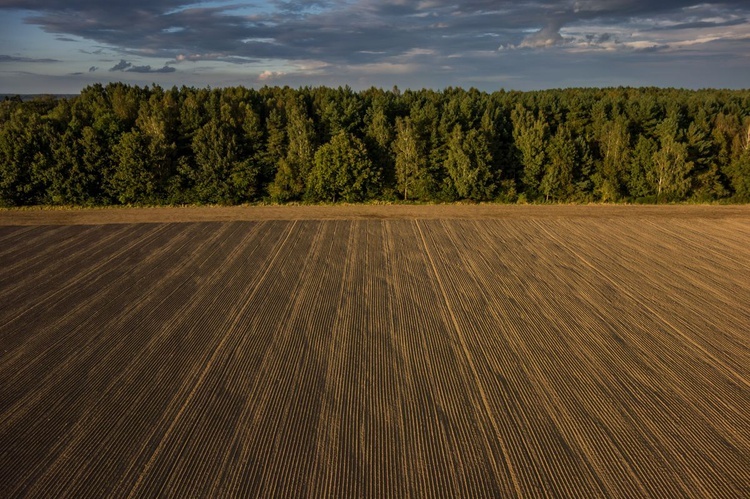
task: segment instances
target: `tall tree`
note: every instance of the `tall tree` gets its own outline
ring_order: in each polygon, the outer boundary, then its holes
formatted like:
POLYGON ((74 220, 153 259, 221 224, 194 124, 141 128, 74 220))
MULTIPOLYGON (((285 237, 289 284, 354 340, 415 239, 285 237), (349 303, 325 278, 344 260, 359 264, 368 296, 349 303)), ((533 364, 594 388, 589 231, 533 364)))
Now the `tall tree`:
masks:
POLYGON ((485 140, 478 130, 471 130, 465 135, 460 125, 456 124, 448 142, 447 155, 444 165, 448 175, 447 179, 450 183, 451 190, 456 193, 459 199, 469 199, 477 201, 490 199, 494 192, 495 186, 490 169, 491 157, 485 140))
POLYGON ((309 175, 313 165, 315 149, 314 144, 314 132, 313 121, 307 114, 302 103, 296 101, 291 103, 287 111, 287 124, 286 128, 287 146, 286 156, 277 162, 277 171, 273 182, 269 187, 269 192, 272 197, 280 201, 300 198, 305 191, 309 175))
POLYGON ((750 119, 746 124, 745 130, 747 131, 737 135, 736 143, 735 147, 738 151, 727 170, 729 174, 732 188, 734 192, 735 199, 745 202, 750 201, 750 119))
POLYGON ((389 121, 383 106, 369 108, 365 120, 365 141, 373 163, 382 173, 384 186, 391 188, 396 184, 394 158, 391 149, 394 136, 392 124, 389 121))
POLYGON ((616 201, 622 197, 625 180, 625 175, 629 161, 630 142, 631 138, 625 118, 619 117, 604 124, 601 130, 599 140, 599 148, 601 155, 601 160, 595 180, 597 191, 602 201, 616 201))
POLYGON ((286 154, 287 146, 286 127, 281 113, 276 107, 272 107, 265 121, 265 147, 261 155, 261 178, 264 183, 268 183, 269 195, 278 201, 286 201, 292 198, 299 188, 294 186, 298 178, 289 176, 288 181, 276 181, 277 171, 281 169, 282 160, 286 165, 286 154))
POLYGON ((659 149, 653 154, 653 165, 651 170, 647 172, 647 177, 652 185, 657 197, 657 203, 664 198, 671 200, 682 200, 687 193, 690 185, 689 174, 694 165, 688 160, 688 151, 686 145, 679 141, 678 121, 673 117, 668 117, 657 128, 657 133, 659 140, 659 149))
POLYGON ((587 202, 591 200, 593 189, 592 175, 595 170, 595 161, 593 152, 591 146, 592 139, 587 136, 579 135, 576 139, 576 156, 577 160, 574 167, 574 184, 575 200, 587 202))
POLYGON ((196 171, 195 186, 198 200, 203 202, 216 203, 235 203, 249 201, 254 199, 258 189, 257 180, 259 169, 252 157, 245 157, 238 143, 238 135, 226 121, 211 120, 196 133, 193 142, 193 147, 197 169, 196 171))
POLYGON ((287 135, 288 139, 287 162, 291 164, 296 171, 300 181, 299 195, 301 194, 310 171, 313 166, 315 150, 314 128, 313 121, 308 115, 302 103, 296 101, 287 109, 287 135))
POLYGON ((541 190, 547 200, 564 201, 569 199, 574 192, 573 173, 576 163, 576 144, 568 127, 563 123, 549 142, 548 153, 549 161, 544 173, 541 183, 541 190))
POLYGON ((308 186, 308 195, 315 200, 335 202, 339 200, 350 202, 362 201, 375 195, 380 181, 380 172, 374 168, 363 142, 355 137, 345 132, 341 132, 326 144, 319 148, 315 155, 315 164, 310 174, 308 186))
MULTIPOLYGON (((615 201, 622 199, 696 200, 741 199, 748 197, 748 106, 750 91, 615 88, 483 93, 473 89, 385 91, 376 88, 357 93, 350 89, 269 87, 256 90, 239 87, 216 89, 141 87, 117 84, 92 85, 73 98, 6 99, 0 103, 0 204, 150 202, 245 202, 266 195, 281 202, 314 195, 310 183, 318 143, 330 143, 341 134, 363 140, 379 186, 365 196, 429 200, 468 199, 538 200, 615 201)), ((335 198, 360 196, 338 186, 335 198)))
POLYGON ((648 172, 652 172, 654 168, 654 156, 658 148, 658 144, 655 140, 640 135, 630 159, 627 185, 630 196, 637 199, 646 197, 652 195, 654 192, 652 184, 647 176, 648 172))
POLYGON ((159 88, 155 87, 148 98, 143 97, 134 127, 128 133, 121 136, 117 145, 115 155, 116 159, 110 177, 107 182, 111 197, 124 203, 163 202, 169 179, 173 172, 176 160, 176 146, 175 141, 178 131, 177 123, 179 115, 174 95, 170 92, 166 94, 159 88), (133 158, 127 158, 125 154, 133 149, 133 158), (133 178, 127 178, 132 172, 133 178), (124 190, 114 187, 121 186, 124 190))
POLYGON ((399 192, 403 194, 404 200, 424 198, 427 194, 427 170, 425 147, 411 119, 407 117, 398 119, 396 123, 396 137, 393 144, 395 156, 396 179, 399 192))
POLYGON ((513 111, 512 118, 514 127, 513 134, 516 147, 519 151, 523 168, 522 181, 526 195, 534 199, 540 195, 541 181, 547 161, 546 147, 549 131, 546 121, 540 116, 535 117, 531 112, 519 104, 513 111))
POLYGON ((149 140, 138 128, 123 134, 113 150, 114 162, 113 171, 107 186, 111 196, 122 204, 155 202, 158 191, 158 181, 154 172, 149 151, 149 140))
POLYGON ((0 127, 0 205, 12 206, 40 203, 46 195, 43 171, 47 169, 50 162, 49 138, 50 134, 39 115, 26 107, 19 107, 11 116, 9 120, 0 127))

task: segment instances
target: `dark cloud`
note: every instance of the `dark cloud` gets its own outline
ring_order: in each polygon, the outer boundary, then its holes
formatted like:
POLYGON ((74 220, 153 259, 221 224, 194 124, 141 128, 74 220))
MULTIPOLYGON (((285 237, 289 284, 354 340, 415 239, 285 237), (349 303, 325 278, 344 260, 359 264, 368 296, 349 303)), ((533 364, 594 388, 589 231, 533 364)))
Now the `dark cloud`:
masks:
MULTIPOLYGON (((99 0, 66 0, 63 4, 58 0, 0 0, 0 8, 12 8, 32 11, 51 10, 59 10, 86 11, 96 10, 102 8, 102 2, 99 0)), ((166 9, 178 8, 194 2, 187 2, 183 0, 113 0, 107 3, 105 7, 117 11, 135 9, 153 9, 158 11, 166 9)))
POLYGON ((0 55, 0 63, 7 62, 35 63, 53 63, 60 62, 59 60, 47 58, 37 58, 21 57, 6 55, 0 55))
POLYGON ((711 28, 737 26, 747 24, 748 20, 745 18, 740 18, 721 22, 699 21, 683 23, 656 28, 658 30, 677 30, 711 28))
POLYGON ((121 61, 108 70, 111 72, 119 71, 135 73, 171 73, 177 70, 173 67, 166 65, 161 68, 154 69, 149 65, 136 66, 125 60, 119 60, 121 61))
POLYGON ((88 71, 88 72, 92 73, 90 72, 96 72, 99 68, 95 66, 91 66, 88 71))
MULTIPOLYGON (((272 3, 276 9, 250 15, 238 11, 238 5, 206 6, 183 0, 153 0, 113 1, 104 5, 98 0, 71 0, 61 5, 58 0, 0 0, 0 8, 21 8, 34 13, 27 21, 55 34, 81 37, 114 47, 134 55, 209 60, 239 63, 244 59, 266 58, 292 60, 323 59, 333 63, 350 64, 383 61, 414 49, 429 49, 446 56, 467 51, 493 50, 502 45, 530 48, 550 48, 566 44, 563 29, 599 20, 608 25, 626 25, 635 16, 657 16, 667 14, 683 24, 710 22, 690 17, 695 0, 551 0, 536 2, 517 2, 509 0, 425 0, 420 2, 400 0, 360 0, 353 2, 334 0, 279 0, 272 3)), ((733 11, 750 12, 746 1, 728 0, 721 2, 702 2, 702 9, 717 14, 733 11)))
POLYGON ((120 62, 108 70, 111 71, 123 71, 133 66, 132 65, 131 63, 124 60, 120 60, 120 62))
POLYGON ((637 53, 652 53, 664 51, 670 48, 670 46, 665 44, 666 45, 655 45, 641 48, 639 47, 633 47, 633 51, 637 53))
POLYGON ((635 54, 642 58, 682 50, 689 43, 701 43, 702 53, 722 54, 741 45, 742 30, 750 37, 750 5, 747 0, 704 1, 688 0, 544 0, 529 2, 509 0, 349 0, 276 0, 257 8, 243 4, 178 0, 113 0, 105 4, 98 0, 0 0, 0 9, 22 9, 30 14, 26 21, 62 38, 77 37, 94 42, 125 58, 109 70, 115 72, 147 73, 172 72, 179 63, 212 61, 240 65, 257 64, 265 60, 281 61, 288 66, 267 68, 274 77, 293 79, 292 65, 301 73, 317 77, 330 74, 388 75, 420 70, 436 80, 457 71, 475 78, 496 81, 506 72, 529 72, 521 56, 511 57, 510 52, 548 52, 558 57, 569 52, 593 54, 590 64, 596 64, 604 51, 635 54), (161 68, 131 62, 147 57, 171 61, 161 68), (701 30, 711 30, 710 36, 701 36, 701 30), (499 51, 500 47, 517 49, 499 51))
POLYGON ((168 62, 167 65, 179 64, 185 62, 214 61, 224 62, 236 65, 241 65, 257 63, 260 60, 244 57, 225 56, 222 54, 210 54, 180 54, 173 60, 168 62))
MULTIPOLYGON (((693 0, 661 0, 657 1, 651 0, 574 0, 573 5, 573 13, 582 16, 651 16, 669 12, 673 13, 682 11, 702 5, 719 9, 723 9, 735 7, 746 8, 748 3, 744 0, 727 0, 723 1, 709 0, 704 2, 693 0)), ((569 2, 556 2, 561 5, 569 2)))
POLYGON ((171 73, 177 70, 173 67, 164 65, 162 68, 152 69, 150 65, 146 65, 142 66, 133 66, 125 71, 137 73, 171 73))
POLYGON ((617 41, 616 37, 610 33, 601 33, 599 34, 589 34, 585 35, 585 40, 590 43, 595 44, 603 44, 608 42, 617 41))
POLYGON ((277 0, 272 3, 280 10, 291 13, 299 13, 312 10, 329 8, 332 4, 332 2, 322 0, 318 1, 314 0, 309 1, 305 0, 293 0, 289 1, 277 0))

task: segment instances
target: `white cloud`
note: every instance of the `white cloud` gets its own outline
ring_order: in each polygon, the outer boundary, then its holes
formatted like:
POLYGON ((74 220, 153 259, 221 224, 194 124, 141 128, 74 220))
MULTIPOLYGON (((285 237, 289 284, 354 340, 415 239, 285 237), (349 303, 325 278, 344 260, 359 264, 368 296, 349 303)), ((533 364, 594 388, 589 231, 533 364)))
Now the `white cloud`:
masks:
POLYGON ((436 55, 436 51, 431 49, 417 48, 412 48, 403 53, 403 56, 409 58, 419 56, 432 56, 436 55))
POLYGON ((258 81, 268 81, 280 78, 287 74, 284 72, 279 72, 266 70, 258 75, 258 81))
POLYGON ((361 74, 373 74, 377 75, 388 74, 394 75, 399 74, 410 74, 419 71, 420 67, 419 65, 410 63, 403 63, 382 62, 378 63, 350 65, 346 66, 349 71, 361 74))
POLYGON ((317 60, 305 60, 301 61, 297 61, 293 64, 297 70, 302 73, 309 74, 318 73, 327 68, 331 67, 331 64, 323 61, 317 60))

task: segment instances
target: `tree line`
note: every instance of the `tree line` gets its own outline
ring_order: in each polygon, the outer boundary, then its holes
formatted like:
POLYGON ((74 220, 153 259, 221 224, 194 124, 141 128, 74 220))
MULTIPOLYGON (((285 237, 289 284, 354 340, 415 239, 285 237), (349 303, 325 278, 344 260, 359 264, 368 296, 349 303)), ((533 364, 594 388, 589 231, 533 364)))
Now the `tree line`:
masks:
POLYGON ((6 99, 0 103, 0 206, 216 203, 233 204, 264 201, 357 202, 370 200, 544 202, 750 202, 750 91, 625 88, 481 92, 475 89, 354 91, 348 87, 289 88, 283 87, 206 89, 143 87, 115 83, 90 86, 71 98, 6 99))

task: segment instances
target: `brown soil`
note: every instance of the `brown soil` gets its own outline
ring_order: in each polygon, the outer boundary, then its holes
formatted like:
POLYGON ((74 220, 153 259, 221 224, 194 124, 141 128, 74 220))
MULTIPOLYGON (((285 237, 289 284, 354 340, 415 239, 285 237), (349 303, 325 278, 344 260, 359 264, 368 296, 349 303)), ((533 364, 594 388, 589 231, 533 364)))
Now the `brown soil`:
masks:
POLYGON ((750 481, 750 223, 745 207, 396 207, 311 207, 44 211, 4 211, 44 226, 0 225, 0 497, 438 497, 749 497, 750 481), (129 224, 128 217, 174 222, 215 214, 261 221, 129 224))
POLYGON ((447 205, 329 205, 245 206, 169 207, 130 208, 126 207, 57 209, 51 208, 0 209, 0 225, 63 225, 86 224, 227 221, 367 219, 491 219, 544 218, 662 218, 725 218, 750 217, 750 205, 562 205, 506 205, 484 204, 472 205, 451 204, 447 205))

